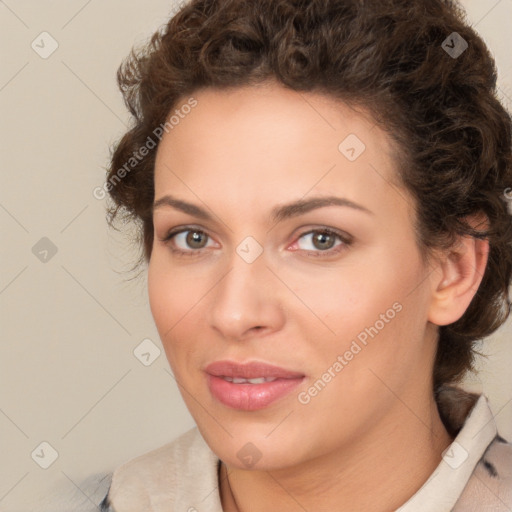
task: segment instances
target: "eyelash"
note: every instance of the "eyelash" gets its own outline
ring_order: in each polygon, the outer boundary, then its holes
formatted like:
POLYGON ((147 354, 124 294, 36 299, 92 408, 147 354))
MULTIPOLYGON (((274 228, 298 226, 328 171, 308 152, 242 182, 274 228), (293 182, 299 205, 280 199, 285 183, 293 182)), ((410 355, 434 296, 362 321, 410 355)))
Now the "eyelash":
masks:
MULTIPOLYGON (((297 240, 299 240, 306 235, 314 233, 321 233, 337 237, 342 243, 330 249, 322 251, 321 250, 311 251, 303 250, 308 256, 315 257, 328 257, 340 253, 345 250, 352 244, 352 240, 346 235, 331 228, 324 227, 326 228, 318 228, 309 230, 302 233, 298 236, 297 240)), ((209 235, 203 230, 188 226, 169 231, 165 237, 161 241, 170 247, 170 249, 175 255, 182 256, 193 257, 201 254, 204 249, 199 249, 183 250, 172 247, 170 243, 175 236, 181 233, 190 231, 200 233, 206 235, 209 239, 209 235)))

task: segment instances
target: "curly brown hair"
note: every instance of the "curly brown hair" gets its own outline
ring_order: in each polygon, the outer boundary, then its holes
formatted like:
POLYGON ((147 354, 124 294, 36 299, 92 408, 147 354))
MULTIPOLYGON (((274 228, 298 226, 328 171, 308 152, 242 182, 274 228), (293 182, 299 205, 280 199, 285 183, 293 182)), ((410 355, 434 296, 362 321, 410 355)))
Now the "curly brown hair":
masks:
POLYGON ((496 97, 496 65, 485 44, 467 22, 461 6, 449 0, 194 0, 186 4, 141 48, 133 49, 118 69, 117 80, 134 125, 113 147, 107 177, 107 188, 112 202, 106 210, 110 227, 116 219, 138 225, 137 240, 142 253, 135 267, 150 260, 153 242, 154 163, 157 149, 147 150, 149 142, 172 113, 181 102, 201 87, 232 88, 273 80, 293 90, 317 92, 366 109, 397 144, 400 151, 397 160, 401 185, 411 192, 416 204, 418 244, 423 254, 430 255, 434 248, 448 249, 458 236, 472 236, 490 240, 489 260, 480 286, 464 315, 452 325, 440 327, 434 374, 434 390, 443 384, 460 381, 468 370, 474 370, 476 343, 496 330, 510 314, 508 289, 512 268, 512 222, 503 193, 512 186, 511 117, 496 97), (487 231, 476 230, 467 223, 467 216, 484 213, 488 220, 487 231))

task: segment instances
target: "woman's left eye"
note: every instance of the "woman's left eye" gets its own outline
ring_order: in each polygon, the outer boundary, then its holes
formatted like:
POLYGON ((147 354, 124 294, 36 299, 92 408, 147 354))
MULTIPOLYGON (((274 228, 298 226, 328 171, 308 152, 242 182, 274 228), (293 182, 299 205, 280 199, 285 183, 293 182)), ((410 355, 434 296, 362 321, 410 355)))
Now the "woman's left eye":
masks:
POLYGON ((314 256, 321 256, 325 253, 331 255, 339 252, 348 246, 351 242, 347 237, 333 230, 324 228, 322 229, 315 229, 302 234, 293 245, 298 247, 298 249, 304 250, 310 253, 318 253, 314 256), (301 245, 300 240, 303 239, 307 242, 301 245), (337 239, 339 243, 335 243, 337 239))

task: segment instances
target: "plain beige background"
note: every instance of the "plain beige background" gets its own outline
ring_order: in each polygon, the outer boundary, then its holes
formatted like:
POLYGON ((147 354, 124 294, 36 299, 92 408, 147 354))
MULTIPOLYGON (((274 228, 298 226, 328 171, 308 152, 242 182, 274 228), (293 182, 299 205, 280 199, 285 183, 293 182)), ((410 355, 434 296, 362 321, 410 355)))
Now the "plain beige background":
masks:
MULTIPOLYGON (((115 82, 115 71, 134 43, 141 43, 167 19, 175 4, 169 0, 133 1, 110 0, 52 1, 0 0, 2 63, 0 67, 1 149, 2 185, 0 190, 1 260, 0 289, 1 326, 0 383, 0 512, 16 512, 47 509, 38 496, 55 492, 81 495, 84 505, 71 510, 93 510, 94 497, 80 484, 91 475, 109 472, 124 461, 170 441, 195 424, 183 404, 162 349, 148 306, 145 275, 129 283, 124 274, 136 257, 128 241, 106 227, 104 202, 93 197, 94 188, 102 185, 110 146, 124 131, 129 120, 115 82)), ((481 374, 467 380, 467 388, 487 393, 501 434, 512 440, 512 329, 510 321, 485 346, 490 359, 480 362, 481 374)), ((500 97, 511 108, 512 89, 511 38, 512 0, 465 0, 469 19, 489 44, 499 66, 500 97)))

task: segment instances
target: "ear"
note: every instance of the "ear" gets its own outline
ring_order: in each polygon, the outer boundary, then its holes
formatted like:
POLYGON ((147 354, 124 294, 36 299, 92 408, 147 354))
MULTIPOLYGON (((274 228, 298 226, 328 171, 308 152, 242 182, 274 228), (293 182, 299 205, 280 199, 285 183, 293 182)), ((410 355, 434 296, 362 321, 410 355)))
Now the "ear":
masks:
MULTIPOLYGON (((448 325, 460 319, 463 315, 477 291, 483 277, 488 259, 489 249, 489 240, 483 240, 472 237, 459 237, 455 245, 438 258, 431 276, 432 290, 430 307, 428 313, 428 320, 437 326, 448 325)), ((487 217, 479 215, 466 218, 470 225, 476 229, 487 228, 488 224, 487 217)))

